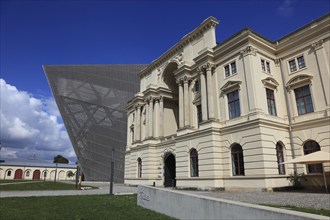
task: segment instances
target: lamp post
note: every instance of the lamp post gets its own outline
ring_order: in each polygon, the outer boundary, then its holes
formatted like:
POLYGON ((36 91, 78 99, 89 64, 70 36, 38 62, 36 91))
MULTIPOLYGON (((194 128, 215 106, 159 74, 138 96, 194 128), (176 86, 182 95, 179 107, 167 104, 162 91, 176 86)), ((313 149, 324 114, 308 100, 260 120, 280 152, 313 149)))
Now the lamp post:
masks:
POLYGON ((114 148, 112 148, 111 162, 110 177, 110 195, 113 195, 113 185, 114 169, 114 148))
POLYGON ((56 163, 55 175, 54 182, 55 183, 56 182, 57 174, 57 169, 58 163, 56 163))

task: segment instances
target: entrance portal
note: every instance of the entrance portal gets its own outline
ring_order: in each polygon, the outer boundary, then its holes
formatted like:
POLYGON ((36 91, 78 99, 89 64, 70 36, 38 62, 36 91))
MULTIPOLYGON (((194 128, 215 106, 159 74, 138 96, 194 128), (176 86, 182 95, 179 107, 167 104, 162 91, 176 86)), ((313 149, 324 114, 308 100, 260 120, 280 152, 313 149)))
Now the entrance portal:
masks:
POLYGON ((175 187, 176 185, 176 164, 174 155, 171 152, 164 160, 164 165, 165 163, 164 170, 164 187, 175 187))
POLYGON ((40 170, 35 170, 33 173, 33 180, 40 180, 40 170))
POLYGON ((22 179, 23 173, 22 169, 17 169, 15 172, 14 179, 22 179))

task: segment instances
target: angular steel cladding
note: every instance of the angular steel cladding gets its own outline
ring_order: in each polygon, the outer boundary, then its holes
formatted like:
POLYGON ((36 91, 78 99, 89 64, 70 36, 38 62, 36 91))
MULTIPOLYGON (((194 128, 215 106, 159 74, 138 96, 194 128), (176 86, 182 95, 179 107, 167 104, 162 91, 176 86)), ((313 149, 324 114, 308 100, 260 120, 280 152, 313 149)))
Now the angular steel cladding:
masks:
POLYGON ((109 181, 110 177, 110 171, 111 149, 115 149, 114 159, 115 165, 114 182, 124 182, 124 163, 127 132, 127 114, 125 108, 128 102, 139 90, 139 85, 138 72, 147 66, 143 64, 110 64, 108 65, 44 65, 44 70, 69 136, 80 164, 86 180, 95 181, 109 181))

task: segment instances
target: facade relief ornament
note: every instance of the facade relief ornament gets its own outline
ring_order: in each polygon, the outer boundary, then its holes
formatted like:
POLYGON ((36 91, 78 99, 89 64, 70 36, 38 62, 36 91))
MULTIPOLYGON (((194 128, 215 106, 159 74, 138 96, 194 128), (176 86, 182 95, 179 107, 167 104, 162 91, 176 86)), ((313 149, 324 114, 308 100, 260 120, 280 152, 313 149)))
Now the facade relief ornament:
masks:
POLYGON ((315 50, 317 50, 323 48, 323 41, 324 43, 323 39, 320 40, 311 44, 311 47, 315 50))
POLYGON ((240 54, 244 56, 248 55, 252 55, 256 56, 257 50, 257 49, 251 46, 247 46, 246 48, 240 51, 240 54))
POLYGON ((275 66, 279 67, 278 66, 280 65, 281 59, 276 59, 274 60, 275 66))

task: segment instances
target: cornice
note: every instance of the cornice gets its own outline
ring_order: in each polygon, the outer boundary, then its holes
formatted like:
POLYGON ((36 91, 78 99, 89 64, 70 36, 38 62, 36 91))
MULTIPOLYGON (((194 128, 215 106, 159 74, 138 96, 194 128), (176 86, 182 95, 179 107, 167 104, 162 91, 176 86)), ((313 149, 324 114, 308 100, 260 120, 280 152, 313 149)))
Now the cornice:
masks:
POLYGON ((177 43, 155 60, 149 65, 138 73, 138 76, 141 78, 151 73, 151 71, 155 69, 165 62, 177 54, 177 58, 175 59, 182 59, 182 51, 184 47, 194 40, 199 37, 210 28, 214 28, 219 24, 219 20, 211 16, 205 20, 195 29, 191 32, 186 35, 177 43))

